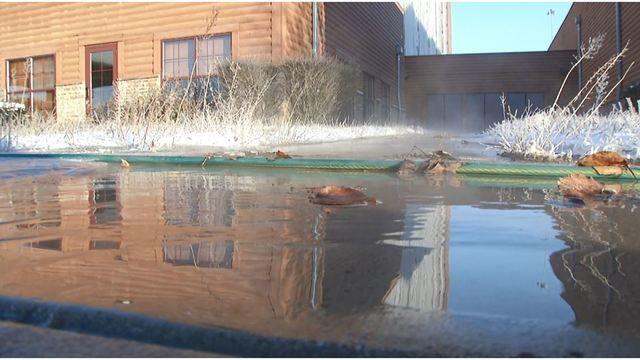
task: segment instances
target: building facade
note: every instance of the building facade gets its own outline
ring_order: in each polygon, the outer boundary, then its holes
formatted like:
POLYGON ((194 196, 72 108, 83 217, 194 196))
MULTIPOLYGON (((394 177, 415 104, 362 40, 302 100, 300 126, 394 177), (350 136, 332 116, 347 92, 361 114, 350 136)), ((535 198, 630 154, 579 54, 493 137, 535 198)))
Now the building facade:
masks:
POLYGON ((429 1, 405 0, 403 4, 405 12, 404 17, 404 29, 405 33, 404 50, 405 55, 410 56, 450 54, 452 50, 451 33, 451 2, 429 1))
MULTIPOLYGON (((575 51, 561 51, 448 55, 440 56, 409 56, 405 58, 406 76, 405 84, 407 117, 416 123, 423 124, 434 130, 454 132, 479 132, 504 119, 504 108, 514 115, 521 116, 527 111, 531 111, 552 105, 564 79, 570 69, 575 51)), ((575 93, 574 81, 569 81, 562 93, 559 102, 564 103, 568 97, 575 93)))
POLYGON ((607 100, 610 105, 620 102, 626 106, 625 98, 629 98, 636 106, 640 96, 640 66, 629 67, 640 58, 640 24, 637 19, 640 18, 640 3, 626 2, 610 2, 590 3, 574 2, 555 37, 550 45, 549 50, 572 50, 577 52, 582 46, 588 44, 589 40, 600 35, 604 36, 603 45, 594 58, 584 62, 580 65, 576 81, 578 87, 587 82, 600 67, 628 45, 628 50, 625 57, 617 64, 613 74, 609 77, 609 83, 611 87, 621 80, 620 84, 607 100), (623 78, 628 69, 627 75, 623 78))
POLYGON ((315 10, 313 3, 8 3, 0 7, 1 24, 0 51, 0 80, 1 98, 25 104, 28 108, 55 111, 60 122, 84 118, 88 109, 110 100, 116 83, 120 92, 139 92, 160 86, 163 81, 188 76, 193 71, 195 76, 201 75, 210 64, 220 59, 257 59, 263 61, 278 62, 288 58, 332 55, 353 63, 363 71, 363 78, 359 93, 363 115, 372 115, 366 111, 391 114, 398 106, 400 94, 398 48, 403 42, 403 8, 395 3, 317 3, 315 10))

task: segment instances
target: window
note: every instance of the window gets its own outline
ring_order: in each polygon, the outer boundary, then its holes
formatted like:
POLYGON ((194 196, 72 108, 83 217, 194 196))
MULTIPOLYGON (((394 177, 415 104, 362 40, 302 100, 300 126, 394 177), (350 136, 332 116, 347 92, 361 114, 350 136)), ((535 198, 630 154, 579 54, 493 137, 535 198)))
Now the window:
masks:
POLYGON ((7 61, 7 96, 9 102, 23 103, 28 110, 53 111, 55 107, 55 63, 53 54, 48 56, 32 57, 11 60, 7 61))
POLYGON ((374 97, 375 96, 374 91, 374 77, 368 74, 363 72, 363 120, 369 120, 374 113, 375 108, 374 97))
POLYGON ((163 79, 176 79, 180 80, 189 79, 193 71, 193 77, 203 77, 209 75, 215 74, 217 65, 223 61, 231 58, 231 36, 228 34, 204 38, 194 38, 163 41, 163 79))
POLYGON ((381 120, 389 120, 390 108, 390 86, 382 81, 380 88, 381 92, 380 97, 376 100, 378 100, 378 112, 377 110, 378 115, 381 120))

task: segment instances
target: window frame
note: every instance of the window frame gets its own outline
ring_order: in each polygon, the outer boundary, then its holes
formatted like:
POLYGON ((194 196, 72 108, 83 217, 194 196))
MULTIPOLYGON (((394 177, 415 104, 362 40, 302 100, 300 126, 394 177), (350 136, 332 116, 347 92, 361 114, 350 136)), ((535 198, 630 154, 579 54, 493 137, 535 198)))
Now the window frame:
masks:
POLYGON ((364 71, 362 73, 362 78, 363 106, 362 113, 363 121, 367 121, 371 119, 376 113, 376 108, 375 85, 376 81, 374 76, 364 71), (371 94, 370 98, 367 98, 368 84, 367 80, 371 79, 371 87, 370 85, 371 94))
MULTIPOLYGON (((36 110, 34 107, 34 99, 33 94, 36 93, 46 93, 50 91, 53 93, 53 107, 50 111, 55 114, 57 106, 56 99, 56 57, 55 53, 49 53, 33 56, 28 56, 6 59, 5 62, 5 68, 6 74, 5 79, 6 83, 5 90, 5 100, 8 102, 12 94, 29 94, 29 110, 31 114, 36 110), (33 75, 34 68, 33 65, 34 59, 46 58, 51 57, 53 61, 53 88, 45 88, 34 90, 33 87, 34 82, 33 75), (26 60, 30 58, 30 66, 28 74, 30 78, 29 85, 29 90, 21 91, 10 91, 10 74, 10 62, 22 60, 26 60)), ((49 111, 48 109, 43 111, 49 111)))
POLYGON ((203 78, 208 75, 198 75, 198 41, 212 39, 216 37, 220 37, 229 36, 229 46, 230 52, 229 59, 233 59, 233 39, 232 32, 223 32, 210 35, 201 35, 161 39, 161 52, 160 56, 161 76, 161 81, 176 81, 203 78), (165 42, 183 41, 185 40, 194 40, 194 52, 193 50, 194 62, 193 69, 189 69, 189 75, 185 77, 175 77, 167 78, 165 74, 165 42))
POLYGON ((391 98, 390 100, 391 92, 391 86, 384 81, 380 80, 379 79, 381 94, 378 95, 387 95, 384 97, 376 97, 377 106, 377 114, 381 120, 385 120, 385 121, 390 119, 391 103, 391 98))

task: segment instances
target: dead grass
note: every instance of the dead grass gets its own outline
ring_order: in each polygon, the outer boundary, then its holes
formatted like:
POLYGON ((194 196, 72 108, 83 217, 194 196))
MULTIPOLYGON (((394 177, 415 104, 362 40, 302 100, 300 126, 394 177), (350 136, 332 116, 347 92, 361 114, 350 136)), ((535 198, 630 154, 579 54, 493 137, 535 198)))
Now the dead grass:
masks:
POLYGON ((360 78, 360 72, 357 68, 332 58, 294 59, 277 65, 256 61, 227 62, 219 64, 205 79, 192 78, 179 86, 177 82, 165 81, 161 88, 137 94, 127 89, 124 96, 116 94, 112 102, 93 112, 85 119, 75 122, 57 122, 53 116, 23 114, 11 120, 7 127, 11 129, 12 141, 2 141, 6 149, 20 143, 23 147, 78 148, 89 146, 98 147, 116 147, 144 150, 170 148, 176 145, 207 145, 240 148, 321 141, 341 140, 351 138, 407 133, 422 130, 400 124, 379 125, 378 121, 356 122, 345 109, 349 109, 360 78))

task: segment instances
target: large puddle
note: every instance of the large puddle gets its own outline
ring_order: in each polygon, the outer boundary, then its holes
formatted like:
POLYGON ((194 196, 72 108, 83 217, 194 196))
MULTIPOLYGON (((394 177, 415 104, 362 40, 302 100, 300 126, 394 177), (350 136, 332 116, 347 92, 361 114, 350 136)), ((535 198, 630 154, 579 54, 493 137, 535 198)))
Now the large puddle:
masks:
POLYGON ((610 207, 580 208, 560 206, 556 192, 515 183, 502 185, 456 177, 401 179, 390 175, 236 169, 163 168, 99 166, 68 162, 0 160, 0 296, 22 297, 130 311, 184 323, 227 328, 280 337, 374 344, 387 347, 421 348, 445 331, 456 332, 464 341, 486 343, 487 335, 496 346, 527 344, 530 327, 552 331, 583 331, 593 338, 630 338, 632 344, 640 333, 640 231, 638 202, 630 201, 610 207), (327 208, 309 203, 306 188, 329 184, 360 186, 381 202, 375 206, 327 208))

